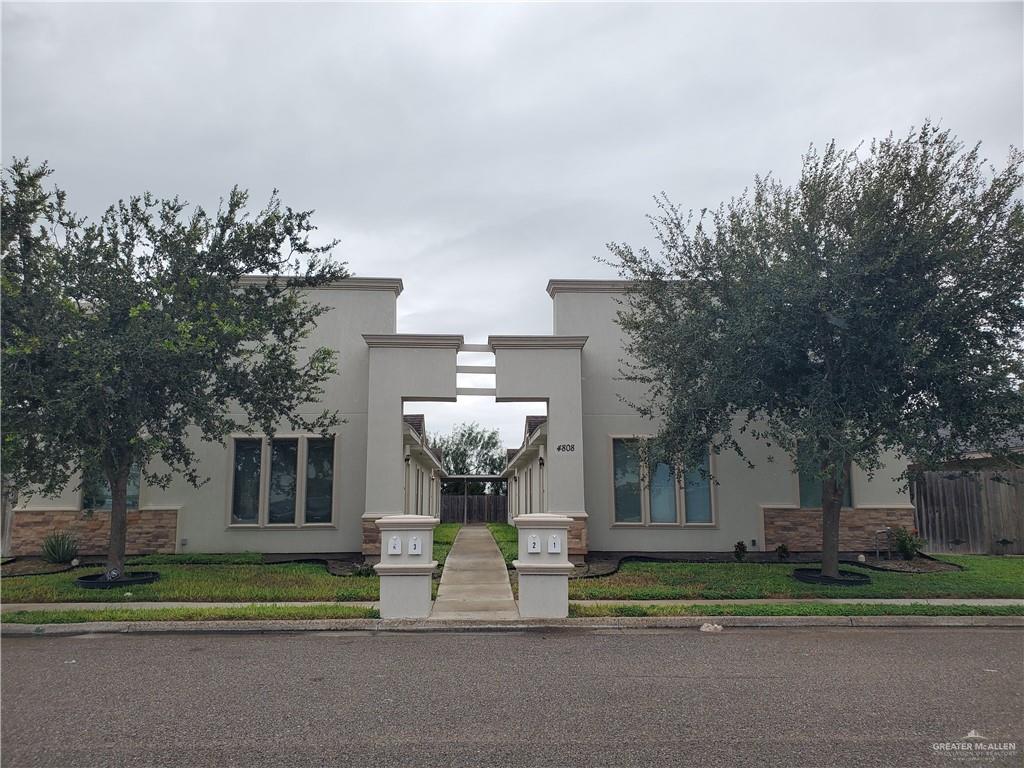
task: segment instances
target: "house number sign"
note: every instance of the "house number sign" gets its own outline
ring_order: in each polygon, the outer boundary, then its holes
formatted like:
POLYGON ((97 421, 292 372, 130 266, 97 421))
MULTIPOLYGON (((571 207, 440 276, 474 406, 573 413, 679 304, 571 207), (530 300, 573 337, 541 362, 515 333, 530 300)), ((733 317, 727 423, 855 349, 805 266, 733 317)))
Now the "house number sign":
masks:
POLYGON ((575 452, 575 444, 567 443, 565 444, 558 444, 555 449, 559 452, 575 452))

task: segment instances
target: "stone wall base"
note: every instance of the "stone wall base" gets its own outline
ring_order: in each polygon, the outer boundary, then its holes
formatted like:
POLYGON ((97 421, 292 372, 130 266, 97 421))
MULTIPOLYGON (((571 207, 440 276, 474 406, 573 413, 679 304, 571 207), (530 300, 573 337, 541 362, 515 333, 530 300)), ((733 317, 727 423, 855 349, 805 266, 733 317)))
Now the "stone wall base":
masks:
MULTIPOLYGON (((773 551, 783 543, 791 552, 808 551, 820 551, 822 542, 822 522, 820 509, 774 508, 766 507, 762 509, 764 522, 764 546, 766 551, 773 551)), ((843 510, 840 515, 840 533, 839 550, 844 551, 869 551, 875 548, 875 531, 888 527, 902 526, 908 529, 915 528, 914 508, 869 507, 843 510)))
MULTIPOLYGON (((45 535, 55 531, 71 532, 78 540, 79 553, 83 555, 102 555, 107 553, 110 527, 110 512, 96 511, 87 514, 81 511, 67 510, 19 510, 14 513, 11 534, 11 554, 17 556, 40 555, 45 535)), ((176 541, 177 510, 128 510, 127 518, 126 555, 158 554, 174 554, 176 541)))
POLYGON ((371 519, 363 518, 361 522, 362 538, 362 544, 361 551, 364 556, 369 556, 380 557, 380 552, 381 531, 377 526, 375 519, 371 519))
POLYGON ((568 542, 568 554, 570 558, 584 558, 588 552, 587 518, 573 518, 567 530, 568 542))

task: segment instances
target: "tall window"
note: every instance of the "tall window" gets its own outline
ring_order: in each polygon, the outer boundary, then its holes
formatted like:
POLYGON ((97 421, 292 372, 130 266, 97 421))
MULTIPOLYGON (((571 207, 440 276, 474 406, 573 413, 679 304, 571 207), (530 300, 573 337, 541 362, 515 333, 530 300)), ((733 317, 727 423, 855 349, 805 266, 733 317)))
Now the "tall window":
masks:
POLYGON ((235 439, 233 490, 232 499, 231 524, 258 524, 260 500, 262 451, 262 439, 235 439))
POLYGON ((638 440, 631 438, 614 438, 612 442, 614 523, 653 525, 713 525, 714 520, 709 476, 709 460, 706 456, 702 467, 688 470, 681 475, 672 467, 663 463, 653 463, 644 467, 640 460, 638 440))
POLYGON ((273 439, 271 446, 270 479, 268 505, 268 524, 295 524, 298 483, 298 459, 299 441, 295 439, 273 439))
POLYGON ((636 440, 622 439, 613 439, 613 463, 615 522, 622 523, 639 523, 643 522, 641 491, 641 468, 636 440))
POLYGON ((705 456, 701 469, 691 469, 685 473, 683 493, 686 524, 701 525, 708 525, 713 523, 709 469, 709 457, 705 456))
POLYGON ((334 468, 334 438, 311 438, 307 442, 306 482, 305 505, 305 523, 330 523, 332 515, 334 468))
MULTIPOLYGON (((90 510, 111 510, 111 491, 109 483, 103 473, 97 473, 83 482, 82 505, 83 509, 90 510)), ((138 509, 141 483, 141 469, 136 463, 130 467, 127 488, 127 509, 138 509)))
MULTIPOLYGON (((820 508, 822 504, 822 480, 812 473, 799 472, 799 502, 801 508, 820 508)), ((844 469, 842 507, 852 507, 851 468, 849 462, 844 469)), ((802 458, 806 450, 806 445, 801 442, 798 446, 798 456, 802 458)), ((798 463, 803 464, 802 460, 798 463)))
POLYGON ((332 520, 334 469, 334 438, 298 437, 284 437, 271 440, 260 438, 237 438, 234 442, 234 453, 230 523, 234 525, 267 526, 283 526, 329 524, 332 520), (263 472, 265 451, 269 472, 263 472), (304 465, 305 472, 298 471, 304 465))

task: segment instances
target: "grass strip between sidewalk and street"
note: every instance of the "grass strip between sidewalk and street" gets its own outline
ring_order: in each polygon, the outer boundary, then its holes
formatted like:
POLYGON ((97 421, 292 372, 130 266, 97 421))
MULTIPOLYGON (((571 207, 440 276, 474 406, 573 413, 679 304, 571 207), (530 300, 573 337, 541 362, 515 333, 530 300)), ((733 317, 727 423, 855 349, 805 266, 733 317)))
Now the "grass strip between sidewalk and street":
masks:
POLYGON ((190 621, 239 620, 375 619, 380 617, 376 609, 359 606, 338 604, 332 605, 288 606, 280 605, 255 605, 231 607, 210 607, 198 606, 155 608, 112 608, 45 610, 7 612, 0 615, 1 623, 24 624, 62 624, 92 622, 190 621))
POLYGON ((729 616, 1017 616, 1024 615, 1024 605, 935 605, 915 603, 901 605, 883 604, 805 602, 795 603, 767 604, 704 604, 654 605, 618 604, 599 605, 570 603, 569 614, 571 618, 602 617, 729 616))

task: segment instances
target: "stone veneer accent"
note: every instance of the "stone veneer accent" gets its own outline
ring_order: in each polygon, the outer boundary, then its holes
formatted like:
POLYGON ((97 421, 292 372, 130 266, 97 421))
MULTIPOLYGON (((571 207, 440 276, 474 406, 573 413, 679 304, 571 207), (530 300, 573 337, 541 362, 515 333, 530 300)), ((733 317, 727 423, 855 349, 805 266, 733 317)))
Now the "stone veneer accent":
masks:
POLYGON ((581 559, 587 555, 588 551, 587 519, 583 518, 573 518, 567 531, 568 541, 568 557, 581 559))
MULTIPOLYGON (((110 527, 110 512, 98 511, 87 514, 81 511, 67 510, 19 510, 14 513, 11 534, 11 555, 37 555, 41 552, 43 540, 48 533, 59 530, 67 531, 77 536, 80 555, 101 555, 107 552, 110 527)), ((133 555, 164 553, 170 554, 175 552, 177 518, 177 510, 146 510, 127 511, 126 554, 133 555)))
POLYGON ((361 522, 362 532, 362 544, 361 551, 364 556, 380 556, 381 531, 376 525, 376 519, 371 519, 363 518, 361 522))
MULTIPOLYGON (((790 508, 762 507, 764 526, 764 551, 774 551, 778 545, 784 544, 792 551, 820 551, 822 536, 821 510, 817 508, 790 508)), ((840 537, 839 548, 843 551, 866 551, 875 549, 874 532, 883 528, 901 526, 911 530, 915 527, 914 511, 912 507, 900 508, 878 507, 860 507, 843 510, 840 515, 840 537)))

